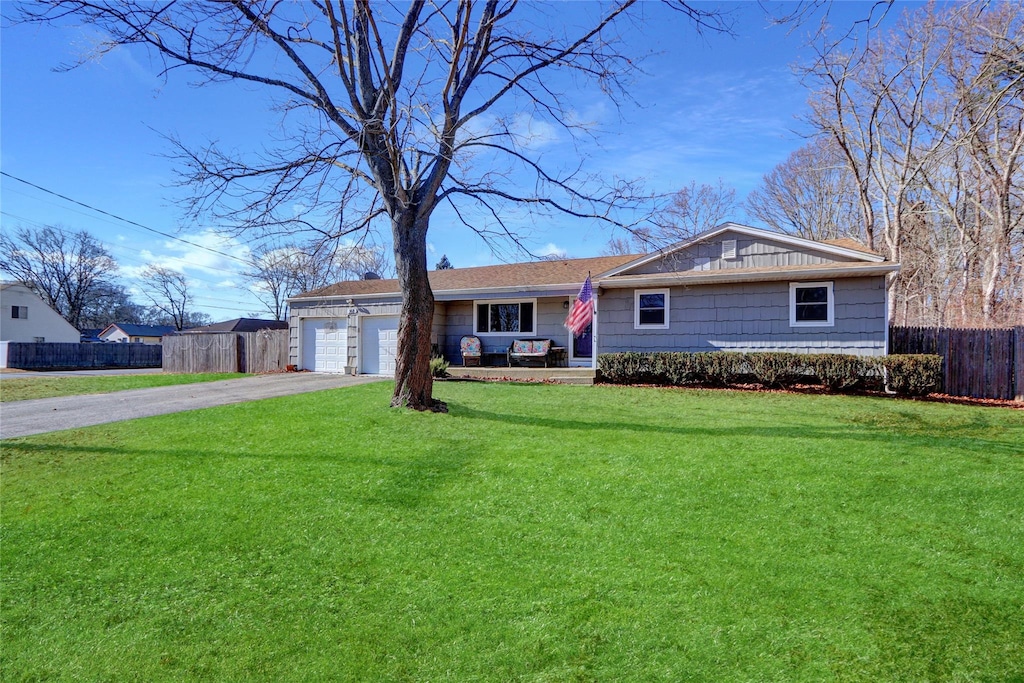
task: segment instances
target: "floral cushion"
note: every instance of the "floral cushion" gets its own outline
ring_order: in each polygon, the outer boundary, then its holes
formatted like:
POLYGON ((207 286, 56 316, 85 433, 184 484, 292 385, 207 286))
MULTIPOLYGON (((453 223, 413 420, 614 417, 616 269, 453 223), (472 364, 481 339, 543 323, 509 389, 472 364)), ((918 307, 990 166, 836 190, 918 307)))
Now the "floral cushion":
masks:
POLYGON ((460 346, 462 355, 465 356, 481 356, 481 343, 478 337, 467 336, 462 338, 460 346))
POLYGON ((512 346, 512 354, 529 354, 533 353, 533 341, 515 340, 512 346))
POLYGON ((512 345, 511 352, 514 355, 533 355, 544 356, 549 352, 551 344, 551 340, 515 340, 512 345))

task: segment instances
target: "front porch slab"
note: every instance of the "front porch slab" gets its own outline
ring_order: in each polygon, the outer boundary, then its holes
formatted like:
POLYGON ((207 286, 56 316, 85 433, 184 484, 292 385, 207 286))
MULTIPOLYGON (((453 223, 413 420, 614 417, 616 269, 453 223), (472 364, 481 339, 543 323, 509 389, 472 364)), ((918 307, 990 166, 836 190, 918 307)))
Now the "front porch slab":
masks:
POLYGON ((496 380, 525 381, 550 381, 567 384, 593 385, 595 381, 596 371, 591 368, 577 368, 557 367, 553 368, 511 367, 477 367, 449 366, 448 372, 451 377, 496 380))

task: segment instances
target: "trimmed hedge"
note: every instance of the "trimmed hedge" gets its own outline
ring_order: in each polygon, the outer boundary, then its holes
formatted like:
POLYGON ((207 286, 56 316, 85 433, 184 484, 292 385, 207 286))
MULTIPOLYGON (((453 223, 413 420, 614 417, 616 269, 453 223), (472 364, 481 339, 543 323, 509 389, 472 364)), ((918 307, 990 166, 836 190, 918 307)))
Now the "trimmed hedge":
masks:
POLYGON ((879 359, 886 371, 887 385, 889 389, 899 394, 916 396, 923 395, 940 390, 942 386, 942 357, 937 355, 915 354, 903 354, 899 355, 890 355, 879 359))
POLYGON ((889 389, 903 395, 923 395, 942 387, 942 358, 934 355, 891 355, 883 357, 868 357, 840 354, 804 354, 781 352, 742 353, 734 352, 626 352, 599 355, 599 367, 603 381, 619 384, 654 384, 674 386, 727 386, 746 381, 756 382, 767 388, 780 388, 797 384, 819 384, 832 393, 864 387, 868 383, 878 384, 885 377, 889 389))

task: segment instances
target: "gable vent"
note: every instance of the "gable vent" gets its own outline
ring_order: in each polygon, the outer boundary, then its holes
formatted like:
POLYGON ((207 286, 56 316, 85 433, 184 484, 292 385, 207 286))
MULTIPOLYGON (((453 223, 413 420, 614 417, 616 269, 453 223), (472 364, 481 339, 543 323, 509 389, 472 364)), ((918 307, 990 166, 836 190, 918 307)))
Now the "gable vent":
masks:
POLYGON ((728 260, 735 260, 737 257, 737 240, 731 238, 731 240, 722 240, 722 258, 728 260))

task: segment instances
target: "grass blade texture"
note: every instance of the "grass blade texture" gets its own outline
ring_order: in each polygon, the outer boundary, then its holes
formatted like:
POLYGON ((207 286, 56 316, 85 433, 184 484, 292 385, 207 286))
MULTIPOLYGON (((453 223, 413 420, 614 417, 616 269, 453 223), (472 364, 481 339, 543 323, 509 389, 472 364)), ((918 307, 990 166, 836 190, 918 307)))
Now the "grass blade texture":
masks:
POLYGON ((827 681, 1020 680, 1024 655, 1024 412, 871 398, 603 387, 438 383, 434 393, 452 409, 446 416, 389 409, 390 385, 381 383, 13 440, 3 443, 1 670, 4 679, 147 680, 827 681))

